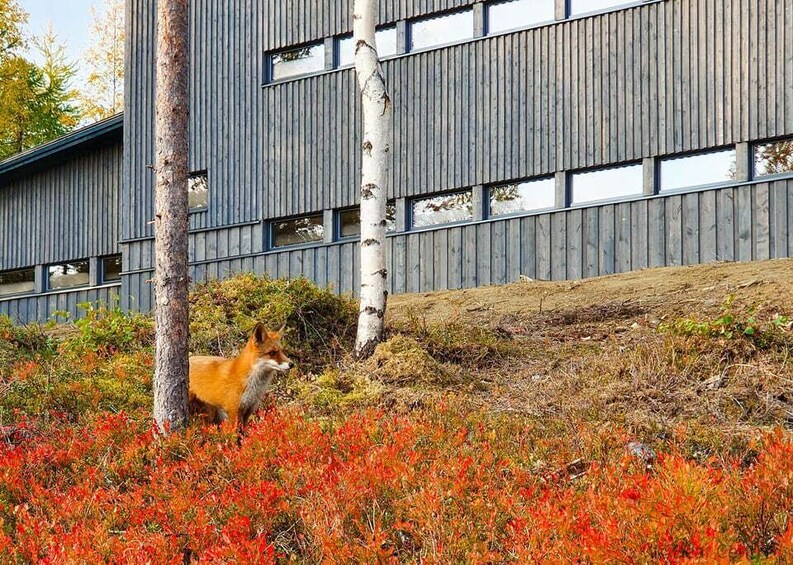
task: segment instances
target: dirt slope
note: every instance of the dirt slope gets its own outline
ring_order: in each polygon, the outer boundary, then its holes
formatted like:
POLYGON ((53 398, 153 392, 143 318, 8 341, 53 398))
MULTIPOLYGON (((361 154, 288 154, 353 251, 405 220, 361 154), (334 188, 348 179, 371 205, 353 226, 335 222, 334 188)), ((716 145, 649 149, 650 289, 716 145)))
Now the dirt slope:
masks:
POLYGON ((472 373, 457 389, 481 406, 534 418, 549 426, 568 426, 577 421, 622 425, 643 436, 667 434, 677 426, 699 426, 705 434, 737 434, 772 426, 793 427, 793 368, 790 361, 791 333, 789 324, 778 328, 771 322, 781 314, 793 318, 793 260, 776 260, 763 262, 718 264, 689 267, 654 269, 575 282, 528 281, 497 287, 396 296, 389 302, 389 324, 397 329, 455 324, 467 328, 486 327, 511 344, 514 354, 466 369, 472 373), (762 335, 772 336, 772 343, 743 334, 743 328, 755 319, 762 335))

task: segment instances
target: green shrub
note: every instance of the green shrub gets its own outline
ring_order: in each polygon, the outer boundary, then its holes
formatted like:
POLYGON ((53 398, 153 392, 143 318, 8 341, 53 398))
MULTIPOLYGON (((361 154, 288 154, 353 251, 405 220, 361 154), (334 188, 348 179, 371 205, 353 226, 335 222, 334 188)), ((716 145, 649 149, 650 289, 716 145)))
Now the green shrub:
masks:
POLYGON ((101 303, 84 303, 79 306, 85 311, 85 316, 75 321, 74 325, 78 331, 65 340, 63 347, 81 353, 88 351, 93 351, 102 356, 108 357, 118 352, 130 352, 142 349, 151 349, 154 341, 154 326, 151 318, 140 314, 122 312, 118 305, 111 307, 101 303))
POLYGON ((318 288, 315 284, 302 277, 290 280, 272 279, 266 276, 258 277, 252 274, 242 274, 224 281, 212 281, 198 285, 191 294, 191 351, 195 353, 227 356, 234 355, 244 343, 256 322, 262 322, 274 330, 285 324, 285 345, 290 356, 306 370, 321 370, 344 352, 351 350, 354 342, 358 311, 357 302, 350 297, 338 296, 330 291, 318 288))

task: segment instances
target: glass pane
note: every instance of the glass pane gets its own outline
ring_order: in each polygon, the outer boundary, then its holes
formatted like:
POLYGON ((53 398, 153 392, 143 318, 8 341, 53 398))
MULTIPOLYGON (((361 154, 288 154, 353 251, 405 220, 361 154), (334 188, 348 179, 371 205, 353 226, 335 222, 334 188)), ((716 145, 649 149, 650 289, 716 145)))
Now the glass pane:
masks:
POLYGON ((617 6, 623 5, 628 3, 632 3, 633 0, 570 0, 570 14, 571 16, 608 9, 617 6))
POLYGON ((736 163, 736 153, 734 149, 662 160, 660 167, 661 190, 665 191, 730 181, 734 179, 736 163))
POLYGON ((473 216, 472 199, 472 191, 437 196, 412 202, 412 224, 414 228, 461 221, 471 220, 473 216))
POLYGON ((0 273, 0 296, 5 296, 33 292, 35 289, 35 269, 31 268, 0 273))
POLYGON ((473 37, 473 14, 472 9, 460 12, 416 21, 410 25, 411 51, 465 40, 473 37))
POLYGON ((120 255, 115 256, 102 258, 102 278, 103 282, 112 282, 121 280, 122 263, 122 259, 120 255))
MULTIPOLYGON (((376 31, 376 38, 378 55, 381 59, 397 54, 397 36, 395 27, 390 27, 376 31)), ((354 65, 355 47, 355 43, 351 35, 339 39, 337 44, 338 54, 338 68, 354 65)))
POLYGON ((545 179, 490 188, 490 216, 496 216, 526 211, 546 209, 555 207, 555 182, 553 178, 545 179))
POLYGON ((756 146, 755 149, 755 176, 761 176, 788 173, 793 173, 793 139, 789 139, 756 146))
MULTIPOLYGON (((339 234, 341 238, 352 237, 356 237, 360 235, 360 208, 347 210, 339 212, 339 234)), ((386 232, 393 232, 396 228, 396 208, 395 203, 389 202, 386 206, 386 232)))
POLYGON ((283 221, 277 221, 272 224, 273 247, 277 247, 315 242, 322 242, 324 235, 323 214, 283 221))
POLYGON ((271 76, 272 80, 277 80, 295 76, 323 71, 325 55, 324 50, 324 43, 318 43, 274 54, 271 57, 271 76))
POLYGON ((572 174, 572 203, 576 204, 594 201, 637 195, 643 193, 643 183, 642 166, 637 164, 629 166, 572 174))
POLYGON ((86 260, 69 263, 49 266, 48 271, 48 289, 58 289, 88 285, 89 283, 89 261, 86 260))
POLYGON ((188 177, 188 204, 190 210, 205 208, 208 206, 208 175, 205 173, 188 177))
POLYGON ((526 27, 545 22, 553 21, 555 16, 554 0, 511 0, 511 1, 495 3, 488 6, 487 17, 488 33, 492 34, 514 29, 526 27))

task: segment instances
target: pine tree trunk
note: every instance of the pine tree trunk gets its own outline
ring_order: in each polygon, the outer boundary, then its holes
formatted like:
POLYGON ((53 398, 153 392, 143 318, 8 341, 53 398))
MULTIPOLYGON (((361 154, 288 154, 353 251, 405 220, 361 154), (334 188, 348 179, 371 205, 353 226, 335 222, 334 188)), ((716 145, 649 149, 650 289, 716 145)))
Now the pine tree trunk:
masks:
POLYGON ((387 184, 389 172, 392 131, 392 107, 377 53, 375 38, 375 30, 378 7, 378 0, 355 0, 354 9, 355 68, 362 99, 364 130, 362 148, 363 152, 360 213, 361 233, 361 301, 355 355, 359 358, 369 357, 384 335, 384 317, 387 299, 387 275, 385 249, 387 184))
POLYGON ((154 417, 161 434, 180 429, 187 423, 188 385, 188 292, 189 288, 188 265, 188 29, 188 0, 157 0, 157 11, 156 138, 155 248, 155 308, 156 344, 154 390, 154 417))

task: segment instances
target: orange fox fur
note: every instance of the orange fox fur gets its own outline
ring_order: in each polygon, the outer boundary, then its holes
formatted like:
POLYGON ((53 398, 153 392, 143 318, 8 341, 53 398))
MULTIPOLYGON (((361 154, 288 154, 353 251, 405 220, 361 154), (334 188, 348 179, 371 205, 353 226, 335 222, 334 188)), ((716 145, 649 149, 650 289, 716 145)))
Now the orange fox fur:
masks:
POLYGON ((249 340, 237 357, 233 358, 206 356, 194 356, 189 358, 189 393, 191 409, 202 408, 216 424, 227 420, 236 428, 245 426, 249 418, 258 408, 265 392, 276 373, 288 370, 293 365, 280 346, 281 331, 270 332, 260 322, 254 329, 249 340))

